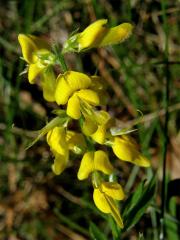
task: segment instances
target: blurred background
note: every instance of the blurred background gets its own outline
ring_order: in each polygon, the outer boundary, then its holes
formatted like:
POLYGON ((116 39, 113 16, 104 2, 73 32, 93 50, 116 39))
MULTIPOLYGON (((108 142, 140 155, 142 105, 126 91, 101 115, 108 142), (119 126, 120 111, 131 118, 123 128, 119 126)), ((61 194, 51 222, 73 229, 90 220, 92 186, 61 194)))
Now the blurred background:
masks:
POLYGON ((53 240, 57 239, 68 240, 77 240, 94 239, 88 230, 91 221, 112 240, 111 229, 93 203, 91 181, 79 182, 76 176, 80 161, 73 162, 74 166, 70 166, 59 176, 54 176, 51 170, 52 159, 47 143, 42 139, 31 148, 26 150, 27 145, 36 137, 35 130, 41 129, 52 116, 52 110, 58 107, 53 103, 47 103, 43 98, 41 89, 39 85, 30 85, 27 79, 27 74, 21 75, 25 67, 17 37, 19 33, 32 34, 43 37, 52 43, 57 43, 61 46, 71 32, 77 29, 81 31, 92 22, 101 18, 107 18, 111 27, 126 21, 134 24, 134 31, 132 36, 125 42, 116 46, 93 50, 82 54, 67 54, 65 58, 69 69, 85 72, 90 75, 97 73, 102 76, 108 87, 109 101, 107 109, 112 115, 118 119, 120 126, 129 126, 137 116, 137 110, 141 111, 144 117, 134 136, 140 144, 142 152, 152 161, 151 169, 145 170, 123 162, 112 160, 119 171, 118 179, 126 191, 128 196, 142 180, 149 179, 155 173, 158 181, 156 194, 153 202, 139 222, 130 230, 123 234, 122 239, 138 240, 139 233, 143 233, 145 239, 159 239, 159 225, 161 202, 162 164, 165 134, 164 133, 165 106, 168 102, 165 98, 166 82, 169 81, 169 113, 168 132, 169 140, 167 150, 167 169, 166 174, 168 198, 166 204, 166 227, 167 239, 174 240, 178 239, 180 222, 178 218, 180 210, 179 186, 180 170, 180 136, 178 132, 180 101, 179 89, 180 85, 179 55, 180 51, 179 39, 180 13, 180 1, 165 1, 147 0, 143 1, 137 0, 118 1, 112 0, 54 0, 48 1, 25 0, 21 1, 9 1, 1 2, 0 13, 0 143, 0 239, 17 240, 53 240))

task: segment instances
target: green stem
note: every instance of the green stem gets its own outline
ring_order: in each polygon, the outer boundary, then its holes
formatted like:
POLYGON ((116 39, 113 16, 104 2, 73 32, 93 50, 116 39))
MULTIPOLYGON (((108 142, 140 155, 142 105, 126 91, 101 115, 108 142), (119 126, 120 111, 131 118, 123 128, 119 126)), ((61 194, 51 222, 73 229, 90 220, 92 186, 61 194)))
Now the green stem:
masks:
POLYGON ((129 192, 135 181, 137 175, 139 171, 139 167, 138 166, 134 166, 131 172, 127 182, 125 186, 125 191, 128 192, 129 192))
POLYGON ((59 61, 63 71, 64 72, 68 71, 68 70, 64 57, 65 56, 60 53, 59 56, 59 61))
POLYGON ((64 56, 57 45, 53 45, 55 46, 53 47, 56 57, 57 62, 59 63, 61 67, 63 72, 69 71, 68 70, 68 68, 65 61, 64 56))
POLYGON ((169 55, 168 48, 168 29, 166 12, 166 8, 167 2, 162 0, 161 3, 163 14, 163 25, 165 36, 165 42, 164 59, 165 63, 166 61, 165 69, 165 73, 166 79, 165 77, 166 83, 165 81, 164 101, 165 117, 164 128, 164 132, 163 151, 162 156, 163 160, 162 165, 163 172, 162 181, 161 204, 161 223, 160 236, 160 240, 165 239, 165 218, 166 198, 166 166, 167 156, 168 136, 168 126, 169 114, 168 109, 169 101, 169 97, 170 77, 169 65, 168 56, 169 55))

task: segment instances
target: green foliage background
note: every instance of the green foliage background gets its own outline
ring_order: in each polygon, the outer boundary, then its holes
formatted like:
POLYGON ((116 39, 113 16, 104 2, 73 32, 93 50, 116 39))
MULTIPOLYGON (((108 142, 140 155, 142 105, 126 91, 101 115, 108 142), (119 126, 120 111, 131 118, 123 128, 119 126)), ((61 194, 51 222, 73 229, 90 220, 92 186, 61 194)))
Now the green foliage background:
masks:
POLYGON ((57 43, 61 46, 70 33, 78 28, 82 30, 96 19, 109 18, 109 26, 114 26, 126 21, 133 23, 135 27, 133 35, 125 42, 119 45, 85 53, 81 55, 73 54, 66 54, 66 60, 70 69, 81 71, 91 75, 96 72, 104 77, 110 98, 108 109, 112 115, 118 119, 121 126, 130 126, 137 113, 137 108, 145 114, 142 123, 138 125, 138 132, 134 135, 140 143, 143 153, 152 160, 152 168, 145 170, 116 160, 113 155, 112 160, 118 169, 118 179, 135 205, 132 209, 127 208, 128 202, 121 206, 127 223, 132 225, 130 229, 121 234, 121 239, 158 239, 161 231, 160 222, 162 209, 161 205, 162 173, 163 152, 167 153, 167 167, 165 175, 165 183, 167 195, 164 220, 167 239, 174 240, 178 239, 179 232, 178 228, 180 223, 178 219, 179 209, 178 189, 179 185, 178 181, 171 181, 179 178, 180 166, 178 157, 180 153, 180 140, 178 130, 179 117, 177 113, 180 107, 179 81, 179 54, 180 50, 178 26, 180 22, 180 8, 179 1, 130 0, 126 1, 104 0, 54 0, 48 1, 25 0, 21 1, 7 1, 1 4, 0 15, 0 129, 0 239, 27 240, 46 239, 44 240, 65 239, 81 240, 90 239, 118 239, 118 231, 112 220, 99 212, 93 204, 91 182, 79 182, 76 177, 79 162, 74 162, 74 167, 70 167, 60 176, 54 176, 50 168, 52 160, 48 147, 43 139, 26 151, 27 144, 34 139, 36 135, 34 131, 43 127, 48 119, 52 117, 52 111, 57 105, 44 102, 40 86, 36 85, 30 85, 27 80, 27 74, 19 75, 26 66, 20 58, 21 52, 17 39, 19 33, 42 35, 53 43, 57 43), (150 180, 153 175, 157 179, 156 193, 151 181, 151 186, 144 194, 141 190, 144 179, 150 180), (165 110, 167 106, 169 111, 168 132, 164 128, 165 110), (147 201, 147 195, 150 199, 154 195, 152 202, 147 201), (167 132, 168 134, 168 145, 166 149, 167 132), (136 195, 129 195, 136 190, 136 195), (168 89, 169 99, 165 93, 168 89), (143 209, 146 203, 150 206, 143 209), (165 89, 167 81, 169 88, 165 89), (134 221, 136 215, 138 222, 134 221), (146 215, 142 215, 146 209, 146 215), (129 209, 129 213, 124 209, 129 209))

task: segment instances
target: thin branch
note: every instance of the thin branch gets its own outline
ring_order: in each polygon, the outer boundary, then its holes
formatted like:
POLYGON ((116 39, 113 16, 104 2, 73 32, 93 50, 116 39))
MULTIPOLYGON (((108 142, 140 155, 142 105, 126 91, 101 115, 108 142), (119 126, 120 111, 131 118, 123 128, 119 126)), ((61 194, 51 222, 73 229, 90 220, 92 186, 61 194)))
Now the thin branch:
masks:
POLYGON ((162 10, 163 16, 163 25, 165 37, 165 42, 164 57, 164 61, 167 62, 165 68, 165 80, 164 99, 165 118, 164 127, 164 134, 162 154, 162 168, 163 172, 162 181, 161 200, 161 223, 160 236, 160 240, 166 239, 165 238, 165 220, 166 200, 166 170, 167 152, 167 148, 169 139, 168 132, 169 111, 168 113, 169 98, 170 77, 169 60, 169 49, 168 40, 169 30, 167 20, 166 9, 167 5, 167 1, 162 0, 161 3, 162 10))

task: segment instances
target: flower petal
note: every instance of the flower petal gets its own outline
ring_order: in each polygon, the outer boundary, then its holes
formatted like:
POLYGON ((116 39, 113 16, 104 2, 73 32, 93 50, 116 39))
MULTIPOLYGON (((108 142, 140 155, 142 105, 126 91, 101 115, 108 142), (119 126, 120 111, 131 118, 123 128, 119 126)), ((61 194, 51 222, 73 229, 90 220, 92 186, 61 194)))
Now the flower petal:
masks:
POLYGON ((42 76, 42 82, 41 80, 43 91, 43 95, 44 99, 50 102, 56 101, 55 100, 55 95, 54 97, 56 82, 55 76, 53 70, 49 67, 45 69, 44 70, 42 76))
POLYGON ((66 79, 64 74, 60 74, 57 78, 56 82, 57 82, 56 88, 55 91, 55 99, 58 105, 62 104, 66 104, 69 98, 73 92, 73 91, 70 87, 66 79))
POLYGON ((135 164, 143 167, 150 167, 150 163, 149 159, 144 156, 143 155, 139 153, 139 154, 136 159, 135 162, 135 164))
POLYGON ((101 19, 96 21, 87 27, 84 31, 80 33, 78 37, 79 47, 79 51, 86 48, 94 47, 100 42, 107 30, 104 26, 107 22, 107 19, 101 19))
POLYGON ((115 27, 109 29, 109 30, 103 38, 98 47, 103 47, 108 45, 117 44, 124 41, 125 40, 131 35, 133 27, 132 24, 128 23, 123 23, 115 27))
POLYGON ((68 114, 71 118, 75 119, 79 119, 81 115, 80 106, 80 102, 78 97, 76 93, 74 95, 73 94, 71 98, 70 96, 70 98, 67 105, 67 116, 68 114))
POLYGON ((87 178, 88 178, 89 174, 94 170, 94 160, 93 162, 94 156, 94 152, 89 152, 85 153, 81 161, 80 167, 78 172, 77 176, 79 180, 83 180, 87 178))
POLYGON ((59 175, 63 172, 67 165, 69 155, 68 157, 68 153, 67 155, 61 155, 57 153, 55 155, 54 163, 52 164, 52 168, 53 172, 57 175, 59 175))
POLYGON ((69 71, 64 74, 66 74, 65 76, 68 83, 70 87, 73 91, 73 92, 81 89, 85 89, 89 87, 91 84, 91 78, 87 75, 83 73, 74 71, 69 71))
POLYGON ((78 90, 87 88, 89 87, 91 83, 91 79, 85 74, 78 72, 72 71, 68 71, 64 74, 60 74, 57 79, 57 84, 55 94, 55 96, 57 104, 66 104, 69 98, 74 92, 78 90))
POLYGON ((34 56, 34 53, 38 48, 35 43, 31 38, 29 35, 21 34, 19 34, 18 37, 19 42, 22 50, 23 58, 24 58, 26 62, 31 63, 32 63, 36 62, 37 58, 37 57, 34 56))
POLYGON ((67 131, 66 138, 66 140, 68 144, 68 148, 72 151, 77 154, 80 154, 85 151, 86 147, 87 147, 84 137, 81 133, 79 133, 72 131, 67 131))
POLYGON ((53 151, 54 151, 61 155, 67 155, 68 147, 65 136, 65 129, 62 127, 55 127, 50 131, 48 132, 47 137, 47 142, 53 151))
POLYGON ((91 135, 91 138, 96 142, 100 144, 104 144, 106 137, 106 126, 104 125, 99 125, 97 131, 91 135))
POLYGON ((35 64, 31 64, 29 65, 28 74, 28 79, 31 84, 34 84, 35 82, 35 78, 43 71, 44 67, 37 66, 39 65, 36 63, 35 64))
POLYGON ((106 174, 111 174, 114 170, 114 169, 109 160, 107 153, 103 152, 105 151, 99 150, 95 152, 94 157, 94 170, 98 170, 101 171, 106 174))
POLYGON ((107 124, 111 119, 111 117, 109 113, 103 110, 99 111, 97 111, 95 112, 96 118, 96 122, 97 120, 98 124, 103 125, 107 124))
POLYGON ((143 167, 149 167, 150 165, 150 163, 148 159, 140 154, 141 153, 137 150, 137 146, 134 143, 130 138, 128 139, 126 135, 126 138, 122 137, 115 137, 114 139, 114 143, 112 147, 113 151, 118 158, 124 161, 127 161, 143 167))
POLYGON ((94 189, 94 190, 93 196, 94 202, 97 208, 101 211, 105 213, 110 213, 116 222, 119 226, 121 228, 123 228, 123 222, 119 212, 119 210, 115 203, 113 199, 104 193, 103 193, 98 189, 94 189))
POLYGON ((106 111, 100 110, 102 111, 96 111, 95 114, 96 123, 97 121, 99 125, 97 131, 91 135, 92 139, 98 143, 100 144, 104 144, 106 136, 106 130, 112 122, 113 120, 110 116, 106 111))
POLYGON ((113 182, 103 182, 101 185, 102 192, 103 192, 107 195, 113 198, 113 199, 120 200, 124 199, 125 195, 123 190, 120 184, 113 182))
POLYGON ((77 91, 77 95, 80 96, 78 97, 90 104, 95 106, 99 105, 99 99, 98 95, 95 91, 88 89, 83 89, 78 92, 77 91))
POLYGON ((85 115, 85 119, 82 125, 82 131, 86 136, 90 136, 92 134, 97 131, 98 126, 96 122, 97 121, 92 120, 90 117, 86 116, 85 115))
POLYGON ((94 189, 93 195, 93 199, 96 206, 99 210, 105 213, 111 213, 111 210, 107 201, 105 197, 104 193, 103 193, 98 189, 94 189))

